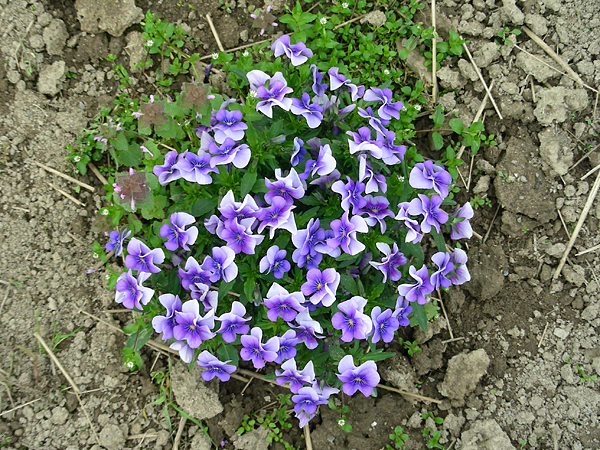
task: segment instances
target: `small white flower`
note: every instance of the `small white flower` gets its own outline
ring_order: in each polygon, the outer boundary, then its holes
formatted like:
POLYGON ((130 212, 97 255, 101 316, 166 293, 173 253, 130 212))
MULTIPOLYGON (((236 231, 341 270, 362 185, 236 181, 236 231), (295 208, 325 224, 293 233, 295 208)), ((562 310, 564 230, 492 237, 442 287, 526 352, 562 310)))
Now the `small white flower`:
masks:
POLYGON ((249 56, 249 52, 250 51, 246 50, 242 53, 242 56, 246 57, 249 56))
POLYGON ((374 428, 377 424, 377 422, 375 421, 371 423, 371 427, 374 428))
POLYGON ((404 182, 405 181, 405 177, 403 176, 398 175, 398 179, 400 182, 404 182))
POLYGON ((126 364, 127 368, 129 369, 133 369, 134 367, 134 363, 132 361, 128 361, 126 364))
POLYGON ((421 111, 422 107, 421 105, 415 105, 414 107, 416 111, 421 111))
POLYGON ((99 255, 98 254, 94 252, 92 255, 93 258, 95 259, 99 258, 99 255))
POLYGON ((219 53, 213 53, 212 55, 212 59, 214 59, 215 60, 219 58, 219 53))
POLYGON ((109 215, 109 212, 106 208, 102 210, 101 213, 101 214, 105 216, 109 215))
POLYGON ((327 23, 327 19, 326 17, 322 17, 320 20, 320 22, 323 26, 324 25, 327 23))
POLYGON ((341 427, 343 427, 345 424, 346 423, 344 419, 339 419, 338 421, 338 425, 341 427))
POLYGON ((73 160, 75 161, 73 162, 79 162, 81 159, 81 157, 77 155, 78 156, 74 156, 73 160))
POLYGON ((348 3, 345 2, 341 4, 342 8, 347 9, 349 7, 348 3))
POLYGON ((249 95, 249 97, 253 98, 257 98, 257 91, 253 90, 250 90, 249 95))
POLYGON ((149 40, 146 42, 146 46, 148 47, 152 47, 154 44, 153 40, 149 40))
POLYGON ((385 75, 390 75, 390 71, 388 69, 384 69, 383 72, 385 75))
POLYGON ((105 274, 105 279, 108 280, 110 279, 110 274, 105 274))

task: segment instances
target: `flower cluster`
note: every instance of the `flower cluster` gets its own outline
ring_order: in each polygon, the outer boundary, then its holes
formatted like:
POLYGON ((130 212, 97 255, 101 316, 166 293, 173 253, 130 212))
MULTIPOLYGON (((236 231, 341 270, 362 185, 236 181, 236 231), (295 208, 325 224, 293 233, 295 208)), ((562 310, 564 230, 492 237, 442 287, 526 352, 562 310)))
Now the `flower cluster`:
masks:
MULTIPOLYGON (((438 244, 444 232, 455 240, 471 237, 473 211, 468 203, 448 214, 443 208, 452 202, 453 179, 440 163, 406 161, 407 147, 395 141, 403 106, 390 89, 357 85, 338 67, 330 67, 324 74, 315 63, 305 67, 315 56, 302 42, 293 44, 285 34, 270 47, 278 62, 274 74, 247 66, 240 83, 248 86, 246 101, 241 103, 204 92, 192 97, 193 85, 186 85, 185 107, 190 108, 190 141, 164 154, 164 162, 151 168, 164 194, 180 202, 171 206, 168 218, 151 234, 155 249, 133 236, 126 247, 125 268, 116 283, 116 301, 127 307, 153 313, 152 327, 188 363, 196 359, 204 379, 228 380, 242 359, 257 369, 276 364, 276 383, 289 385, 297 419, 303 427, 334 392, 370 396, 380 380, 373 358, 381 349, 365 354, 366 344, 391 343, 398 328, 408 326, 412 318, 430 302, 432 291, 468 282, 467 255, 458 244, 452 252, 440 247, 427 262, 419 245, 431 233, 438 244)), ((130 232, 112 233, 108 247, 120 255, 130 232)))

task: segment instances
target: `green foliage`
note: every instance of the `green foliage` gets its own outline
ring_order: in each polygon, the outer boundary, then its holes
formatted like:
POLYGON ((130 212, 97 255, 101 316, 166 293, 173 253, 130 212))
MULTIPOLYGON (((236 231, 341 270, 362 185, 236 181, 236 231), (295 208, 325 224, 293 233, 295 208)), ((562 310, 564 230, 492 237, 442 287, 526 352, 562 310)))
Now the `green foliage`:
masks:
POLYGON ((409 356, 411 356, 414 354, 421 353, 422 349, 418 346, 418 342, 416 340, 412 342, 408 340, 405 340, 401 338, 399 338, 399 344, 403 346, 407 351, 409 356))
POLYGON ((287 409, 291 406, 291 394, 278 394, 278 405, 269 413, 262 415, 255 413, 251 416, 244 414, 240 428, 236 431, 241 435, 252 431, 261 426, 269 430, 269 434, 266 439, 267 442, 276 442, 282 444, 286 450, 295 450, 295 447, 285 440, 283 436, 284 431, 293 427, 289 421, 290 417, 287 409))
POLYGON ((405 448, 405 445, 409 438, 409 437, 403 430, 402 426, 396 426, 393 433, 389 435, 389 439, 393 441, 394 445, 393 449, 389 444, 386 444, 386 450, 391 450, 395 449, 400 450, 405 448))
POLYGON ((501 40, 496 42, 499 46, 504 45, 513 46, 513 41, 509 38, 511 35, 515 37, 519 36, 522 32, 518 29, 512 29, 511 31, 509 27, 504 27, 497 33, 497 37, 501 40))
POLYGON ((352 433, 353 429, 350 423, 347 422, 346 414, 349 412, 349 407, 343 404, 340 406, 336 406, 336 400, 331 396, 328 401, 328 407, 333 410, 338 412, 340 414, 339 418, 337 422, 341 429, 348 433, 352 433))
POLYGON ((473 208, 473 209, 477 209, 481 206, 484 206, 491 207, 492 205, 491 201, 489 197, 481 198, 479 198, 476 194, 470 202, 473 208))

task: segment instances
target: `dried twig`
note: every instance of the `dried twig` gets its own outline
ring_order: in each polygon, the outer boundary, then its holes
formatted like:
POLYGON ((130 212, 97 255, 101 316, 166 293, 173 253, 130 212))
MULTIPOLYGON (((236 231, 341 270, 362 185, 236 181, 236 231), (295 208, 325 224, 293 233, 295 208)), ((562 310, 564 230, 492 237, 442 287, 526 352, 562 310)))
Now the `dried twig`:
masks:
POLYGON ((435 0, 432 0, 431 10, 432 18, 433 35, 432 44, 432 64, 431 68, 432 76, 432 99, 433 103, 437 102, 438 93, 437 74, 437 60, 436 56, 437 48, 437 41, 436 18, 436 5, 435 0))
POLYGON ((1 316, 3 308, 8 298, 10 290, 10 285, 7 285, 6 292, 3 300, 1 305, 0 306, 0 316, 1 316))
POLYGON ((495 220, 500 208, 500 205, 498 205, 492 220, 490 223, 489 227, 482 242, 484 245, 490 233, 495 220))
POLYGON ((181 439, 185 425, 188 419, 184 416, 182 416, 179 423, 178 430, 175 437, 173 446, 173 450, 178 450, 181 439))
POLYGON ((211 17, 209 13, 207 13, 205 17, 207 21, 215 39, 218 47, 221 52, 225 52, 225 50, 221 42, 216 29, 212 21, 211 17))
POLYGON ((445 309, 444 304, 441 298, 441 294, 439 288, 437 289, 438 297, 436 300, 440 303, 448 328, 451 340, 455 338, 454 337, 451 325, 449 321, 448 316, 445 309))
POLYGON ((419 399, 425 401, 429 401, 437 404, 441 404, 441 400, 434 399, 429 397, 423 396, 398 389, 380 384, 379 385, 378 383, 377 388, 381 388, 389 391, 398 393, 402 395, 411 397, 419 399))
POLYGON ((18 406, 4 412, 0 413, 0 417, 4 416, 17 410, 27 406, 31 404, 35 403, 44 399, 44 397, 41 397, 36 399, 18 406))
POLYGON ((566 261, 569 253, 572 248, 579 233, 587 216, 600 187, 600 173, 599 173, 593 185, 587 200, 582 211, 568 244, 556 270, 553 275, 552 279, 555 279, 559 276, 566 261))
POLYGON ((599 244, 587 249, 582 251, 576 254, 576 256, 580 256, 594 251, 600 249, 600 244, 599 244))
POLYGON ((109 184, 106 178, 101 174, 97 168, 93 163, 90 162, 86 165, 99 180, 102 184, 104 186, 109 184))
POLYGON ((310 433, 310 430, 308 422, 303 428, 306 446, 306 448, 307 450, 311 450, 313 449, 312 444, 310 433))
POLYGON ((89 185, 69 176, 58 171, 52 168, 40 163, 36 161, 33 161, 34 165, 35 164, 39 167, 47 171, 55 174, 82 187, 89 190, 94 193, 95 189, 95 188, 89 185))
POLYGON ((483 84, 486 91, 500 119, 503 119, 503 117, 499 110, 499 109, 492 96, 491 91, 484 79, 479 68, 475 63, 473 58, 465 42, 463 42, 463 47, 466 51, 469 58, 480 80, 483 84))
POLYGON ((84 204, 66 192, 57 187, 51 183, 47 181, 44 181, 45 183, 65 197, 71 201, 79 206, 85 207, 85 204, 84 204))
POLYGON ((547 322, 542 334, 542 335, 538 343, 538 348, 540 348, 542 344, 544 338, 549 325, 549 322, 547 322))
POLYGON ((592 169, 583 176, 582 175, 581 181, 585 180, 587 178, 594 173, 600 169, 600 164, 599 164, 592 169))
POLYGON ((572 238, 568 229, 561 213, 559 209, 557 207, 557 211, 558 215, 563 227, 568 239, 572 238))
POLYGON ((448 339, 440 342, 443 344, 445 344, 462 340, 466 339, 463 337, 455 337, 457 338, 448 339))
POLYGON ((599 148, 600 148, 600 144, 599 144, 589 151, 584 155, 574 164, 567 170, 570 171, 574 168, 576 167, 583 161, 592 153, 599 148))

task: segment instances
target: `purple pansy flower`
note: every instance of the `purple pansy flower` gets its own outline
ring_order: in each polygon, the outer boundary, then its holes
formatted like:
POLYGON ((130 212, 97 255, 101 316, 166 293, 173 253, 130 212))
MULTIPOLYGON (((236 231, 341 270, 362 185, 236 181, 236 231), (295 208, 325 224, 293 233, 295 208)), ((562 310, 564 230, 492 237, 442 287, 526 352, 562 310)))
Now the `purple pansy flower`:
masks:
POLYGON ((281 72, 277 72, 271 77, 259 70, 251 70, 247 75, 251 88, 256 91, 256 95, 261 100, 257 103, 256 110, 261 112, 272 119, 272 106, 278 106, 284 110, 289 111, 292 104, 292 99, 283 97, 288 93, 292 93, 293 89, 287 86, 287 82, 281 72), (269 87, 265 87, 267 82, 269 87))
POLYGON ((337 305, 340 312, 335 313, 332 318, 332 327, 342 331, 341 341, 349 342, 355 339, 365 339, 370 333, 373 325, 371 319, 363 312, 366 304, 367 300, 359 296, 355 296, 337 305))
POLYGON ((264 196, 265 201, 269 204, 271 204, 273 198, 277 196, 284 198, 289 204, 293 204, 294 199, 299 199, 303 197, 305 193, 305 188, 296 170, 292 168, 286 177, 282 177, 281 168, 276 168, 275 173, 276 181, 272 182, 269 179, 265 178, 265 185, 269 191, 264 196))
POLYGON ((195 283, 210 284, 210 279, 211 273, 207 271, 202 270, 201 266, 194 258, 190 256, 187 260, 184 269, 179 268, 178 273, 182 287, 186 290, 190 290, 195 283))
POLYGON ((422 305, 429 302, 429 294, 434 291, 434 287, 430 281, 427 267, 424 265, 417 271, 414 266, 410 266, 409 271, 409 275, 413 278, 413 283, 401 284, 398 288, 399 294, 407 299, 411 302, 417 301, 418 304, 422 305))
POLYGON ((330 174, 336 167, 336 161, 332 154, 332 151, 328 143, 325 145, 320 147, 318 156, 316 161, 314 160, 309 160, 306 162, 305 171, 300 177, 302 179, 307 179, 309 176, 314 177, 316 173, 320 176, 324 176, 330 174))
POLYGON ((154 166, 153 171, 154 175, 158 176, 159 183, 163 186, 172 181, 174 181, 182 177, 180 169, 177 163, 179 162, 179 156, 177 151, 173 150, 168 152, 165 156, 164 164, 154 166))
POLYGON ((312 350, 318 346, 317 338, 321 339, 323 337, 316 333, 323 333, 323 330, 318 321, 311 319, 308 307, 297 315, 295 321, 296 319, 297 326, 291 325, 296 331, 296 337, 299 342, 303 342, 307 348, 312 350))
POLYGON ((229 164, 232 163, 235 167, 240 169, 246 167, 250 161, 251 153, 249 146, 246 144, 237 145, 235 141, 227 136, 219 148, 215 143, 210 143, 208 150, 212 157, 210 160, 210 164, 213 168, 219 165, 229 164))
POLYGON ((397 318, 399 325, 405 327, 410 325, 410 319, 408 319, 408 315, 414 310, 410 304, 409 300, 401 296, 397 298, 395 309, 393 315, 393 316, 397 318))
POLYGON ((306 155, 306 150, 303 146, 304 142, 300 138, 296 137, 294 139, 294 147, 291 159, 291 165, 294 167, 304 160, 306 155))
POLYGON ((184 363, 189 364, 192 360, 194 351, 186 342, 182 341, 175 341, 168 347, 176 351, 178 351, 181 359, 184 363))
POLYGON ((220 381, 225 382, 230 379, 230 374, 236 371, 236 366, 229 364, 230 360, 223 362, 210 353, 206 349, 198 356, 197 363, 201 368, 207 369, 202 372, 202 376, 205 381, 210 381, 216 376, 220 381))
POLYGON ((462 238, 469 239, 473 236, 473 231, 469 221, 474 215, 473 209, 470 203, 468 202, 454 212, 451 216, 453 220, 451 224, 451 232, 450 236, 452 240, 464 239, 462 238))
POLYGON ((407 230, 407 233, 405 238, 405 242, 419 243, 424 235, 420 233, 421 229, 418 221, 412 218, 408 211, 410 203, 404 202, 397 205, 400 209, 398 213, 395 217, 396 220, 402 221, 407 230))
POLYGON ((281 317, 284 321, 289 322, 295 319, 299 312, 303 311, 304 307, 300 305, 305 302, 305 299, 301 292, 296 292, 290 293, 277 283, 273 283, 264 300, 265 307, 268 308, 267 315, 268 319, 273 322, 277 321, 277 317, 281 317))
POLYGON ((214 326, 214 310, 210 310, 203 318, 199 311, 199 302, 193 299, 183 303, 181 311, 176 312, 176 318, 177 324, 173 329, 173 337, 177 340, 184 341, 193 349, 197 348, 201 345, 202 341, 211 339, 216 335, 211 330, 214 326))
POLYGON ((418 198, 414 198, 410 203, 406 213, 415 216, 423 214, 424 218, 420 225, 421 231, 428 234, 433 226, 439 234, 440 230, 440 224, 445 224, 448 220, 448 214, 439 208, 444 200, 439 195, 432 195, 431 198, 423 194, 418 194, 418 198))
POLYGON ((451 256, 450 262, 454 265, 454 269, 448 276, 451 281, 453 285, 460 285, 470 280, 471 279, 470 274, 466 265, 467 260, 468 260, 466 252, 461 249, 456 248, 451 256))
POLYGON ((294 234, 292 236, 292 242, 296 249, 292 255, 292 259, 299 267, 303 267, 307 262, 307 256, 310 255, 309 261, 311 260, 318 265, 322 257, 322 255, 315 250, 316 245, 324 241, 325 237, 325 233, 324 229, 320 228, 320 220, 318 219, 310 219, 306 229, 299 230, 294 234))
POLYGON ((191 290, 190 294, 192 298, 196 300, 204 306, 204 311, 207 312, 211 310, 216 310, 218 303, 218 292, 210 289, 209 285, 202 283, 195 283, 191 286, 191 290))
POLYGON ((381 232, 383 235, 386 230, 385 217, 394 217, 392 211, 388 208, 389 204, 389 200, 383 196, 372 197, 371 195, 366 195, 364 198, 364 203, 359 212, 361 214, 365 214, 369 215, 364 219, 367 225, 372 227, 379 223, 381 232))
POLYGON ((396 134, 390 130, 382 130, 377 132, 377 140, 382 142, 381 151, 382 149, 382 160, 388 165, 394 165, 403 162, 406 151, 406 145, 395 145, 394 142, 396 134))
POLYGON ((235 252, 231 249, 227 247, 215 247, 212 251, 212 257, 207 255, 201 266, 202 270, 210 272, 211 275, 209 279, 213 283, 222 279, 227 283, 235 279, 238 273, 238 268, 234 261, 235 256, 235 252))
POLYGON ((339 171, 336 169, 328 175, 320 177, 312 181, 308 184, 318 186, 320 189, 325 190, 331 189, 332 185, 339 180, 341 175, 339 171))
POLYGON ((266 362, 274 362, 277 358, 277 351, 279 348, 279 341, 277 336, 273 337, 263 344, 262 341, 262 330, 257 327, 253 327, 249 335, 245 335, 241 337, 241 342, 243 347, 240 352, 241 358, 246 361, 252 361, 255 368, 258 369, 264 367, 266 362))
POLYGON ((292 401, 295 403, 294 410, 300 422, 300 427, 302 428, 308 424, 308 423, 316 413, 317 408, 321 403, 317 391, 312 387, 303 387, 299 389, 297 394, 292 397, 292 401))
POLYGON ((163 250, 159 248, 152 250, 142 242, 135 238, 132 238, 127 247, 128 254, 125 259, 125 265, 128 269, 137 270, 141 272, 147 272, 156 273, 160 272, 160 268, 155 265, 164 263, 165 256, 163 250))
POLYGON ((182 176, 185 180, 203 185, 207 185, 212 183, 212 179, 209 173, 214 172, 218 172, 218 170, 211 166, 211 157, 207 152, 199 155, 190 151, 186 151, 178 160, 177 164, 182 176))
POLYGON ((131 309, 135 308, 139 310, 143 309, 142 305, 146 305, 152 298, 155 291, 142 285, 150 276, 150 273, 144 272, 139 272, 137 280, 133 275, 131 270, 128 271, 121 274, 117 280, 116 289, 115 302, 123 304, 126 308, 131 309))
POLYGON ((278 279, 283 278, 283 275, 289 271, 291 267, 290 263, 285 258, 287 254, 287 250, 279 250, 278 246, 274 245, 268 249, 266 256, 262 258, 259 265, 259 269, 262 274, 266 271, 267 274, 273 272, 273 276, 278 279))
POLYGON ((452 285, 452 283, 448 276, 454 269, 454 264, 450 261, 451 257, 451 254, 444 252, 438 252, 433 255, 431 259, 436 265, 438 269, 430 275, 430 281, 436 290, 443 286, 443 288, 448 287, 452 285))
POLYGON ((443 166, 436 164, 429 160, 422 163, 417 163, 410 172, 409 181, 410 186, 416 189, 432 189, 439 194, 442 199, 447 198, 449 191, 448 186, 452 183, 452 176, 445 170, 443 166))
POLYGON ((369 231, 366 221, 360 216, 356 215, 349 219, 349 213, 347 210, 340 219, 333 220, 330 225, 334 235, 332 238, 327 239, 327 245, 331 248, 337 248, 338 246, 346 253, 352 255, 356 255, 365 249, 365 245, 357 240, 357 233, 366 233, 369 231))
POLYGON ((126 228, 120 233, 117 231, 112 231, 109 236, 110 241, 105 244, 106 251, 110 251, 114 250, 114 254, 116 257, 120 256, 123 250, 123 245, 125 240, 131 235, 131 231, 126 228))
POLYGON ((302 115, 306 120, 309 128, 316 128, 320 125, 323 118, 323 108, 315 103, 310 104, 310 97, 308 93, 303 93, 301 99, 292 98, 292 104, 289 111, 296 115, 302 115))
POLYGON ((173 328, 177 325, 176 318, 176 313, 181 312, 182 302, 178 296, 170 294, 164 294, 158 297, 160 303, 166 308, 166 316, 158 315, 152 319, 152 324, 156 333, 163 333, 162 340, 168 340, 173 337, 173 328))
POLYGON ((289 35, 284 34, 272 44, 271 49, 274 50, 274 57, 278 57, 284 54, 289 57, 293 66, 298 66, 302 64, 312 57, 314 53, 301 42, 291 45, 289 35))
POLYGON ((389 120, 387 120, 377 117, 370 106, 365 109, 358 107, 358 115, 364 118, 368 119, 370 125, 373 129, 379 133, 384 134, 388 131, 385 127, 389 124, 389 120))
POLYGON ((365 90, 364 86, 357 86, 351 83, 351 80, 346 79, 344 75, 339 74, 339 67, 331 67, 328 71, 330 78, 330 89, 333 91, 343 86, 347 86, 347 88, 350 92, 352 101, 355 102, 364 95, 365 90))
POLYGON ((379 117, 385 120, 390 120, 393 118, 399 120, 400 118, 399 112, 403 109, 403 103, 400 101, 396 102, 392 102, 392 91, 388 88, 382 89, 373 87, 367 90, 363 96, 363 100, 368 101, 377 101, 382 103, 378 111, 379 117))
POLYGON ((177 250, 180 247, 186 251, 190 250, 187 244, 194 244, 198 235, 198 229, 194 226, 187 229, 184 228, 195 223, 195 218, 190 214, 183 212, 176 212, 170 215, 169 224, 165 224, 161 227, 160 232, 161 237, 168 239, 164 245, 168 250, 173 251, 177 250))
POLYGON ((379 250, 385 255, 381 262, 369 262, 369 264, 379 270, 383 273, 383 283, 386 283, 388 276, 391 281, 398 281, 402 278, 402 274, 397 268, 404 265, 407 263, 407 258, 400 252, 396 243, 393 244, 393 249, 386 243, 379 242, 376 245, 379 250))
POLYGON ((260 209, 253 198, 249 194, 245 196, 243 202, 236 202, 233 193, 230 189, 222 200, 218 209, 219 211, 225 219, 230 220, 237 219, 240 224, 244 219, 255 218, 256 214, 260 209))
POLYGON ((368 161, 367 156, 363 154, 358 156, 359 162, 359 176, 358 181, 363 182, 367 177, 368 179, 365 185, 365 193, 367 194, 377 192, 381 190, 383 193, 387 193, 387 183, 385 177, 380 173, 375 173, 372 168, 368 161))
POLYGON ((275 370, 277 384, 282 385, 286 382, 290 384, 290 388, 291 392, 297 394, 304 384, 312 385, 315 379, 314 367, 312 361, 308 362, 303 370, 299 371, 297 368, 296 361, 292 358, 281 365, 283 371, 275 370))
POLYGON ((289 204, 283 197, 276 196, 271 199, 271 205, 259 211, 257 217, 261 222, 258 228, 258 232, 261 233, 267 225, 271 228, 270 233, 270 239, 273 239, 275 230, 280 229, 287 229, 291 234, 295 234, 297 231, 294 215, 292 211, 295 207, 295 206, 289 204))
POLYGON ((364 395, 368 397, 372 394, 373 390, 380 382, 380 377, 377 371, 377 367, 374 361, 368 361, 357 367, 353 364, 353 359, 351 355, 345 355, 340 361, 338 365, 338 371, 340 372, 337 376, 343 383, 342 389, 345 394, 351 396, 358 390, 364 395))
POLYGON ((324 94, 328 86, 326 83, 320 84, 323 78, 323 74, 320 73, 316 65, 312 64, 310 67, 312 74, 313 82, 312 87, 313 91, 317 97, 322 97, 324 94))
POLYGON ((359 209, 364 205, 364 200, 362 194, 365 190, 365 184, 361 182, 355 182, 348 177, 347 178, 348 183, 344 184, 343 181, 339 180, 332 184, 331 190, 341 195, 342 197, 341 206, 344 211, 349 211, 351 205, 353 214, 358 214, 359 209))
POLYGON ((322 306, 329 307, 336 301, 336 292, 341 278, 339 273, 334 268, 328 268, 321 272, 319 269, 312 269, 307 272, 307 280, 301 287, 302 292, 306 297, 310 296, 309 301, 314 305, 322 304, 322 306))
POLYGON ((279 339, 280 344, 277 353, 278 357, 274 362, 281 364, 285 360, 293 358, 296 356, 297 351, 295 347, 299 341, 296 337, 296 331, 292 330, 287 330, 279 339))
POLYGON ((246 318, 242 317, 247 313, 245 308, 239 301, 233 301, 231 312, 222 314, 222 315, 216 319, 221 322, 221 326, 217 332, 222 334, 223 340, 228 343, 233 343, 236 339, 236 334, 247 334, 250 328, 246 323, 250 318, 246 318))
POLYGON ((399 327, 399 322, 397 318, 393 316, 393 312, 390 308, 382 312, 380 306, 375 306, 371 312, 371 315, 373 327, 372 343, 376 343, 380 340, 386 343, 390 343, 394 338, 394 333, 399 327))
POLYGON ((376 159, 382 159, 382 149, 383 141, 375 140, 371 140, 371 130, 367 127, 360 127, 357 132, 348 131, 345 133, 354 139, 348 141, 350 155, 363 151, 368 153, 376 159))
POLYGON ((221 239, 226 240, 228 244, 228 248, 231 248, 236 254, 241 253, 252 255, 255 253, 255 247, 263 241, 264 236, 251 234, 252 232, 250 228, 240 224, 236 218, 228 221, 218 235, 221 239))
POLYGON ((211 125, 213 130, 215 131, 214 138, 217 143, 222 144, 226 138, 230 138, 235 141, 239 141, 244 138, 245 131, 248 127, 242 120, 243 116, 241 111, 236 110, 230 111, 223 109, 219 109, 211 119, 211 125))

